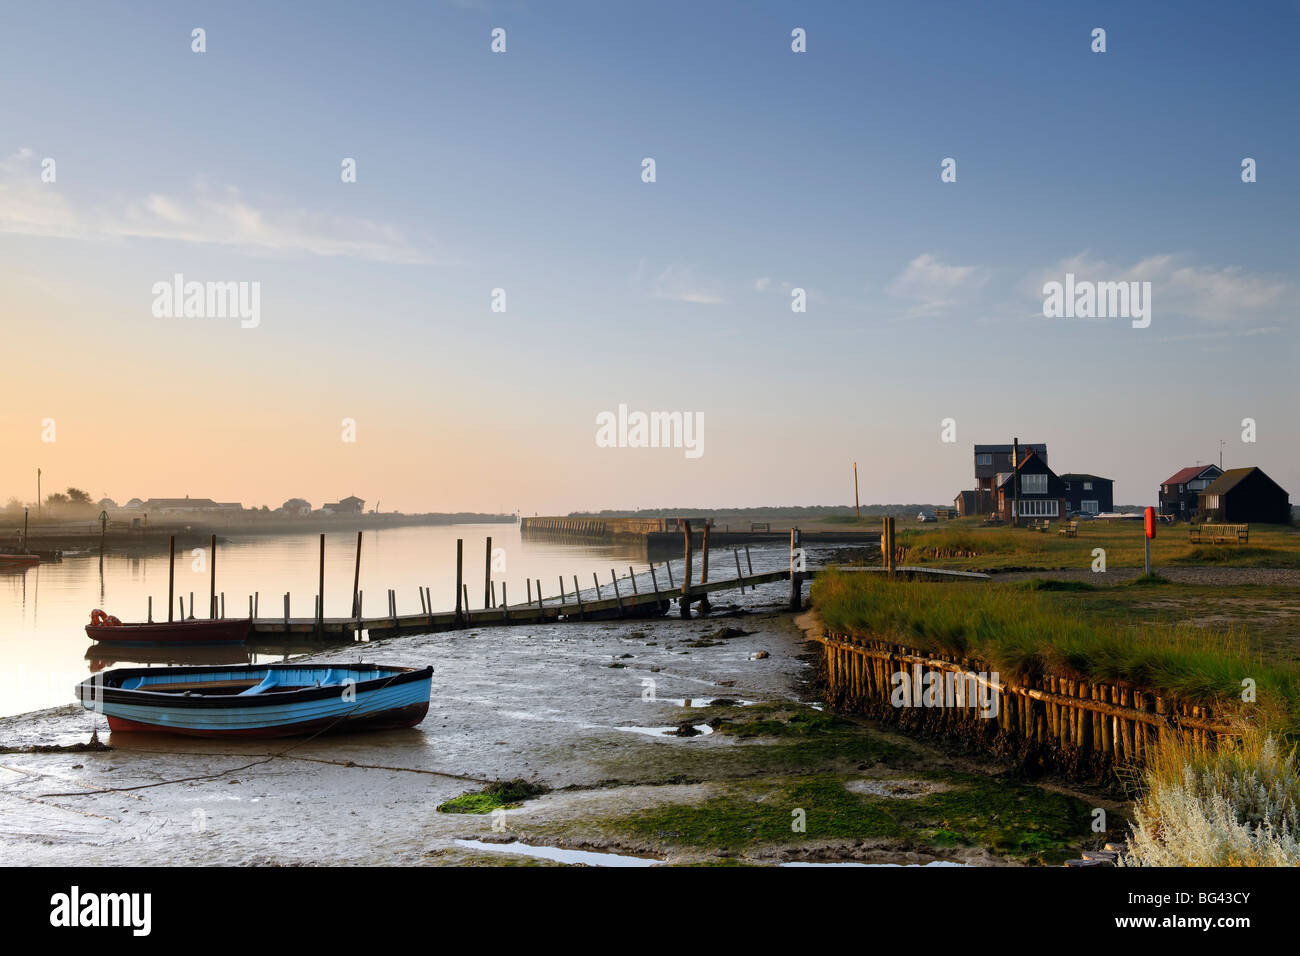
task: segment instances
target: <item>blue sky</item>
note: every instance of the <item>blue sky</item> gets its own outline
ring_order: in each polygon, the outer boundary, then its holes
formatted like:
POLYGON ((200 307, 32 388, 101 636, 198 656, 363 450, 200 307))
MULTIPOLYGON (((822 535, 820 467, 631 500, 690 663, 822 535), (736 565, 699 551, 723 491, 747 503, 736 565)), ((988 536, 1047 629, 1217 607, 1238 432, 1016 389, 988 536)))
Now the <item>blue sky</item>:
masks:
POLYGON ((21 494, 36 463, 117 497, 190 493, 272 506, 295 493, 320 501, 353 491, 399 508, 562 510, 605 507, 846 502, 853 459, 863 463, 867 501, 944 501, 971 484, 971 442, 1045 439, 1056 468, 1114 476, 1118 501, 1147 504, 1166 475, 1199 459, 1261 465, 1294 494, 1300 489, 1296 423, 1297 42, 1298 4, 1054 4, 468 3, 443 4, 76 4, 7 8, 0 17, 0 307, 17 366, 0 420, 16 453, 0 466, 0 495, 21 494), (181 271, 188 278, 261 282, 264 318, 256 331, 218 320, 155 319, 149 310, 151 284, 181 271), (1153 282, 1153 324, 1043 318, 1041 284, 1064 274, 1153 282), (707 451, 696 461, 667 449, 597 449, 593 417, 618 405, 702 412, 707 451), (44 417, 60 421, 56 448, 37 440, 44 417), (340 447, 340 418, 358 421, 359 442, 340 447), (789 288, 807 289, 808 312, 791 313, 789 288), (938 441, 944 417, 957 419, 957 445, 938 441), (39 182, 41 158, 56 158, 57 183, 39 182), (342 158, 357 159, 358 182, 339 182, 342 158), (791 28, 807 30, 807 54, 790 52, 791 28), (1240 442, 1242 418, 1257 419, 1258 443, 1240 442), (939 182, 942 158, 957 159, 957 182, 939 182), (1257 159, 1258 182, 1241 183, 1240 161, 1257 159), (489 51, 492 28, 507 30, 507 53, 489 51), (190 52, 192 28, 206 29, 207 53, 190 52), (1107 52, 1090 52, 1092 28, 1107 30, 1107 52), (488 310, 496 287, 507 289, 507 313, 488 310), (639 178, 645 156, 657 161, 656 183, 639 178), (84 371, 113 367, 112 386, 84 371))

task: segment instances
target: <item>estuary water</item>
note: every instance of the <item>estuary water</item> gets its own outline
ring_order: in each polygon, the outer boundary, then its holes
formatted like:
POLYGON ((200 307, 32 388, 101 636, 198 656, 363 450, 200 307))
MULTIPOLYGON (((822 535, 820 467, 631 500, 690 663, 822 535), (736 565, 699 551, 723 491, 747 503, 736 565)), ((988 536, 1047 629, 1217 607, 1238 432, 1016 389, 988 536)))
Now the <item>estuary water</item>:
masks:
MULTIPOLYGON (((268 662, 311 649, 306 643, 197 650, 107 649, 88 640, 84 630, 91 610, 98 607, 126 622, 145 620, 151 596, 154 620, 167 619, 168 559, 166 552, 143 554, 109 552, 101 559, 97 552, 69 555, 62 560, 19 571, 0 571, 0 717, 73 702, 73 686, 94 671, 117 664, 220 663, 268 662)), ((515 524, 468 524, 367 530, 363 538, 360 579, 365 614, 385 613, 388 589, 395 589, 398 614, 421 612, 420 587, 430 588, 434 611, 455 608, 456 539, 464 540, 464 573, 471 609, 483 608, 488 537, 492 540, 496 600, 520 604, 528 598, 526 583, 540 580, 546 600, 558 596, 562 575, 566 594, 572 593, 575 574, 585 593, 594 591, 593 573, 609 597, 611 570, 626 591, 630 566, 642 588, 650 586, 645 548, 637 543, 525 540, 515 524)), ((283 612, 283 595, 289 593, 292 616, 311 617, 318 588, 319 542, 318 534, 232 535, 216 547, 216 592, 224 595, 226 617, 248 617, 250 596, 256 594, 259 617, 279 617, 283 612)), ((356 542, 355 531, 326 534, 325 565, 325 616, 347 616, 351 609, 356 542)), ((210 556, 202 549, 177 551, 175 591, 190 615, 192 593, 196 617, 208 616, 210 556)), ((788 559, 784 549, 753 550, 754 571, 773 569, 788 559)), ((711 579, 735 577, 734 557, 721 550, 713 555, 711 579)), ((656 559, 658 582, 667 587, 666 568, 656 559)), ((681 556, 671 562, 675 582, 680 582, 681 556)))

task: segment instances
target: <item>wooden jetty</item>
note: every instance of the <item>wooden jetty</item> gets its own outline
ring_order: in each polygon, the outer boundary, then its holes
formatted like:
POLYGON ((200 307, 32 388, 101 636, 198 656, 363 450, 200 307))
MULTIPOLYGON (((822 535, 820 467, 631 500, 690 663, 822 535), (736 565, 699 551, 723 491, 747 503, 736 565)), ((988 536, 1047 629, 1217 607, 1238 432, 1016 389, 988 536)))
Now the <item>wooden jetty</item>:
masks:
MULTIPOLYGON (((720 526, 711 518, 638 518, 539 516, 520 518, 521 536, 556 540, 577 539, 644 543, 650 551, 665 551, 676 546, 687 524, 711 534, 714 544, 722 546, 783 542, 792 530, 772 529, 771 522, 748 522, 749 528, 720 526)), ((801 532, 802 540, 809 543, 833 543, 876 544, 880 538, 880 532, 848 529, 825 529, 801 532)))
MULTIPOLYGON (((344 617, 326 617, 323 612, 325 535, 320 535, 318 590, 310 616, 292 616, 290 594, 284 593, 281 613, 272 617, 260 614, 260 593, 249 596, 248 614, 237 617, 249 621, 249 643, 256 644, 269 640, 360 640, 364 631, 374 638, 476 627, 652 617, 667 614, 675 601, 682 616, 689 617, 694 604, 700 614, 709 614, 711 594, 790 579, 792 608, 802 602, 802 582, 813 576, 804 566, 799 532, 790 532, 790 568, 755 572, 747 548, 742 571, 740 550, 731 550, 736 577, 709 579, 708 564, 711 552, 710 528, 706 523, 698 546, 689 520, 684 520, 680 532, 684 555, 679 580, 675 580, 672 563, 650 564, 639 574, 630 565, 622 578, 611 569, 607 584, 593 574, 593 587, 584 589, 574 574, 571 590, 561 576, 558 595, 543 597, 542 581, 526 581, 526 601, 510 604, 503 581, 499 602, 491 573, 492 537, 486 538, 483 606, 471 609, 465 573, 463 539, 457 539, 455 609, 435 612, 432 588, 420 587, 420 613, 397 614, 395 590, 387 591, 385 614, 364 614, 364 593, 359 589, 363 533, 358 530, 351 613, 344 617), (698 580, 692 570, 696 552, 700 558, 698 580)), ((216 538, 210 536, 208 618, 215 620, 226 618, 224 594, 216 589, 216 538)), ((173 621, 175 540, 169 546, 168 620, 173 621)), ((191 593, 188 619, 181 599, 179 621, 194 620, 195 597, 191 593)), ((153 622, 153 601, 150 597, 148 621, 153 622)))

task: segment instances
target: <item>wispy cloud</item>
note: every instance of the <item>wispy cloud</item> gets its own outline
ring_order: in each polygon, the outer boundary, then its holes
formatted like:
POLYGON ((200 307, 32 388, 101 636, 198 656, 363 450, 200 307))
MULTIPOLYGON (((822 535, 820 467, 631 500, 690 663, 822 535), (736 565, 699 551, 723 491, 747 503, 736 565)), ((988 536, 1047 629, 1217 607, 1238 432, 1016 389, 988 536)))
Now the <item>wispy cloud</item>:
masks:
POLYGON ((215 191, 199 185, 190 195, 172 196, 155 193, 140 197, 120 198, 93 206, 73 204, 59 184, 41 183, 39 162, 30 149, 23 149, 0 162, 0 233, 94 241, 150 239, 230 247, 251 255, 269 256, 305 254, 407 264, 428 262, 430 258, 411 246, 394 227, 365 219, 327 215, 299 209, 258 208, 231 185, 215 191))
POLYGON ((896 277, 887 288, 889 294, 908 303, 906 314, 909 318, 921 317, 940 314, 968 301, 988 279, 988 271, 978 266, 960 266, 943 263, 930 253, 924 253, 911 260, 901 274, 896 277))
POLYGON ((1276 322, 1291 321, 1290 306, 1299 290, 1295 282, 1284 278, 1251 272, 1239 265, 1219 266, 1189 263, 1185 256, 1166 253, 1150 255, 1130 265, 1107 261, 1084 251, 1030 274, 1019 286, 1028 307, 1041 316, 1042 288, 1046 281, 1061 281, 1066 273, 1073 273, 1077 279, 1097 282, 1132 281, 1151 283, 1153 315, 1158 316, 1188 318, 1213 323, 1261 321, 1276 322))
POLYGON ((701 304, 720 304, 726 301, 715 282, 699 279, 693 267, 677 264, 670 264, 647 282, 648 261, 643 258, 639 263, 634 282, 638 289, 652 298, 701 304))

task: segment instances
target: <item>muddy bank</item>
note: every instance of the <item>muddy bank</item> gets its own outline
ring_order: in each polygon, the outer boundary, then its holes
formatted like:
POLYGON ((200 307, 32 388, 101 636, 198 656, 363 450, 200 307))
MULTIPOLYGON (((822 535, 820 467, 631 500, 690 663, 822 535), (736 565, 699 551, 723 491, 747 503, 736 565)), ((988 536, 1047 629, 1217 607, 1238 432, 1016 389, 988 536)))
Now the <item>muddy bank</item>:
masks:
POLYGON ((0 721, 0 862, 11 864, 415 864, 552 865, 554 861, 457 841, 509 842, 636 855, 668 863, 777 863, 797 860, 920 863, 942 860, 983 864, 1050 862, 1090 842, 1086 801, 982 774, 914 741, 822 712, 808 699, 811 655, 784 604, 788 584, 762 588, 705 619, 570 624, 405 637, 313 655, 315 660, 434 665, 431 707, 425 723, 412 730, 293 741, 204 741, 153 735, 107 733, 100 717, 70 706, 0 721), (548 791, 490 813, 440 813, 438 807, 498 779, 535 781, 548 791), (95 730, 110 749, 52 750, 87 743, 95 730))

